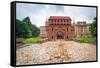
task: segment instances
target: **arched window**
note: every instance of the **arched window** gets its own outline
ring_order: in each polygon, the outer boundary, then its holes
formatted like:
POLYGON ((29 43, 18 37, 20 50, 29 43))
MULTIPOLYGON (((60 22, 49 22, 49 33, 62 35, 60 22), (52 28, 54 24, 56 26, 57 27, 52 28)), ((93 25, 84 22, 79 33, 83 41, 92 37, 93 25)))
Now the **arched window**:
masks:
POLYGON ((52 38, 53 40, 53 35, 52 38))
POLYGON ((53 27, 51 27, 51 28, 53 32, 53 27))
POLYGON ((61 21, 62 23, 62 20, 61 21))
POLYGON ((68 36, 65 37, 68 38, 68 36))
POLYGON ((55 21, 56 23, 56 20, 55 21))
POLYGON ((66 22, 66 20, 63 21, 66 22))
POLYGON ((59 23, 59 20, 58 21, 59 23))
POLYGON ((69 20, 66 21, 69 22, 69 20))
POLYGON ((49 20, 52 22, 53 22, 53 19, 49 20))
POLYGON ((66 30, 68 31, 68 26, 66 30))
POLYGON ((53 18, 52 21, 53 23, 53 18))

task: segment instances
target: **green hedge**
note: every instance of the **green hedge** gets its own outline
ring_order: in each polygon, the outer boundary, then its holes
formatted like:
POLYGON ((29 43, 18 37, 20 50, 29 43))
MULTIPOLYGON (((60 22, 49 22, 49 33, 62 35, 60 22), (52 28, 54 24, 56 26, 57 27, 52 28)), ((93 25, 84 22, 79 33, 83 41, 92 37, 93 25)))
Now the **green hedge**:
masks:
POLYGON ((94 41, 94 39, 90 37, 80 37, 75 39, 77 40, 84 43, 93 43, 94 41))
POLYGON ((27 38, 22 41, 25 43, 38 43, 42 42, 42 39, 38 37, 35 37, 31 38, 27 38))

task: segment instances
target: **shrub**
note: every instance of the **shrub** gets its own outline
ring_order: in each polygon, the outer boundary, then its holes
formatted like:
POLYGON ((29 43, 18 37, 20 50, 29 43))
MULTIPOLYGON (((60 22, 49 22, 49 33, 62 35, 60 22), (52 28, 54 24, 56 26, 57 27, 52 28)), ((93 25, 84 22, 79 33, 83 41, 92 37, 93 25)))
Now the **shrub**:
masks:
POLYGON ((75 40, 77 40, 84 43, 93 43, 94 41, 94 39, 90 37, 80 37, 75 40))
POLYGON ((34 38, 27 38, 22 41, 25 43, 38 43, 42 42, 41 38, 37 37, 32 37, 34 38))

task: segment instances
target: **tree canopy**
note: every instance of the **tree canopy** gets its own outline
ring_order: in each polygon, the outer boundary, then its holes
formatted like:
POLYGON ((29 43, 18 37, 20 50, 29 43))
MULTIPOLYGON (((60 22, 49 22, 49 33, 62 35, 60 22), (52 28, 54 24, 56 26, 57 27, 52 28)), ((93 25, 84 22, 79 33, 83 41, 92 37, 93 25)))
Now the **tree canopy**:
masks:
POLYGON ((97 24, 96 17, 92 20, 94 21, 90 24, 90 28, 89 29, 93 37, 94 36, 95 38, 96 34, 97 30, 96 32, 97 25, 95 24, 97 24))
POLYGON ((37 26, 32 24, 29 17, 25 17, 22 21, 17 19, 16 20, 16 36, 19 37, 25 38, 30 37, 35 37, 39 36, 40 30, 37 26))

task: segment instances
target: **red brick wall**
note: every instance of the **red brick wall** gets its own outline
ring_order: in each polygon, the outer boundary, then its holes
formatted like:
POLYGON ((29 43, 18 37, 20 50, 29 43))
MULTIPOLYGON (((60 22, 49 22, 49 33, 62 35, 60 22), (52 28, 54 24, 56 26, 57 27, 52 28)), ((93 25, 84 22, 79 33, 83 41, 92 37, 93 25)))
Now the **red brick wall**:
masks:
POLYGON ((54 17, 50 17, 46 23, 48 23, 44 26, 46 26, 46 33, 47 39, 48 37, 51 41, 53 39, 54 40, 59 39, 63 39, 68 40, 72 39, 74 35, 74 30, 75 32, 74 28, 75 27, 71 25, 71 21, 70 17, 64 17, 58 16, 60 17, 56 16, 58 17, 55 16, 54 17))

